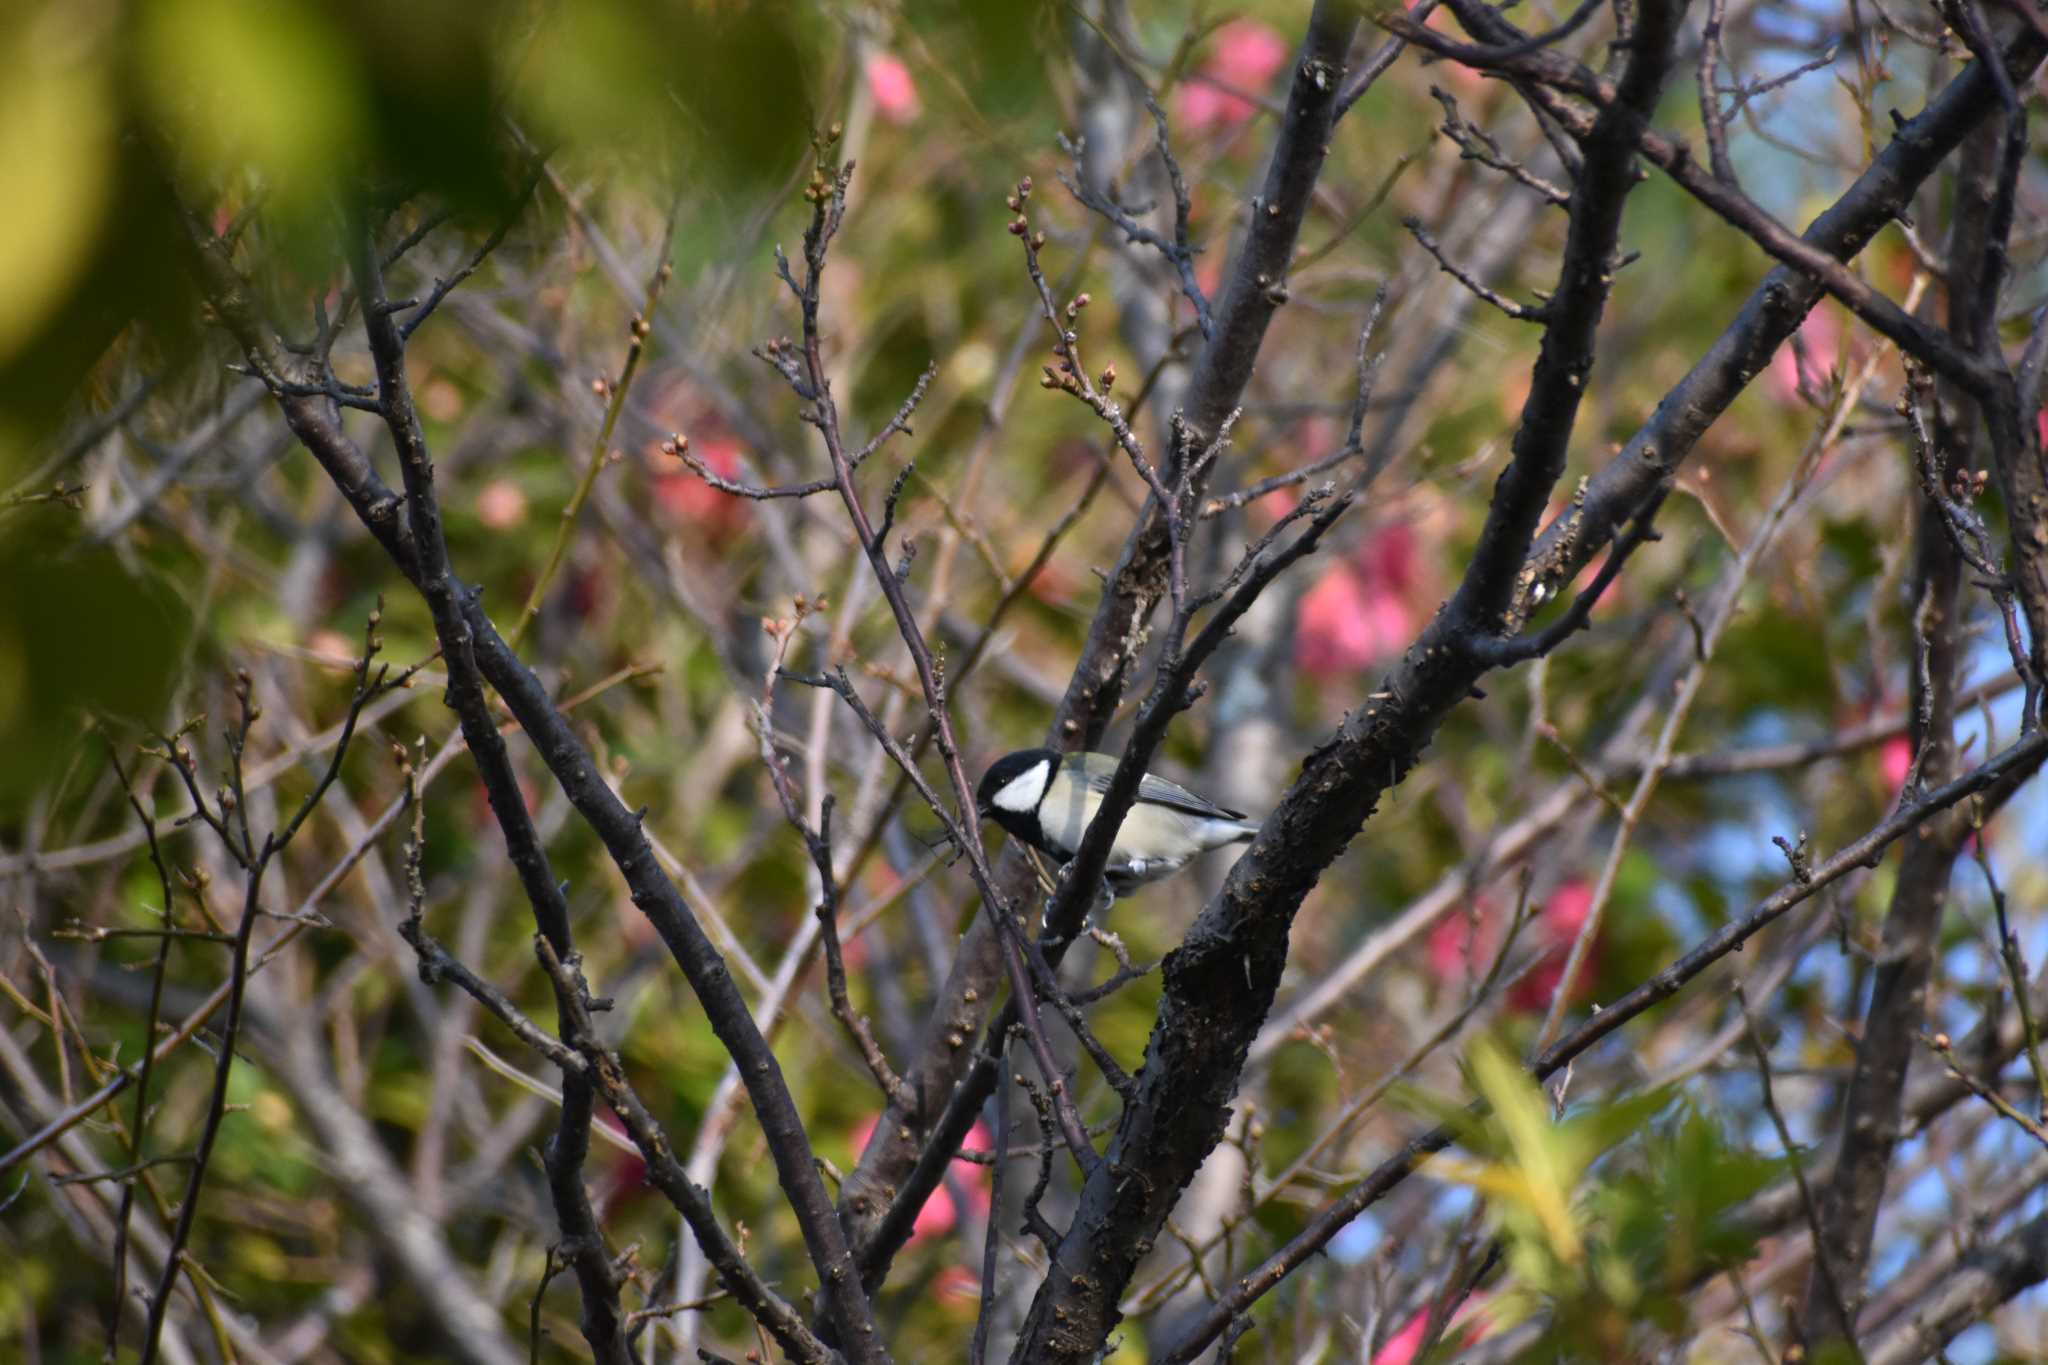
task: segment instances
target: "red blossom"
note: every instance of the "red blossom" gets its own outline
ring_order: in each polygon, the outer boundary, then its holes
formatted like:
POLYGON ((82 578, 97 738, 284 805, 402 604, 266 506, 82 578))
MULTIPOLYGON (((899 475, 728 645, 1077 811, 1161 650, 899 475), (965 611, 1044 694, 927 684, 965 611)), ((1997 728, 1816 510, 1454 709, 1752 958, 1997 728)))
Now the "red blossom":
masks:
POLYGON ((1372 1358, 1372 1365, 1411 1365, 1420 1349, 1428 1323, 1428 1311, 1418 1311, 1403 1327, 1390 1338, 1372 1358))
POLYGON ((1332 564, 1303 596, 1297 611, 1295 657, 1297 666, 1316 678, 1361 670, 1407 647, 1420 625, 1420 612, 1409 598, 1418 585, 1416 537, 1409 525, 1396 523, 1371 535, 1349 559, 1332 564))
MULTIPOLYGON (((1372 1357, 1371 1365, 1412 1365, 1422 1345, 1430 1314, 1428 1309, 1419 1310, 1372 1357)), ((1439 1343, 1439 1350, 1446 1345, 1457 1349, 1473 1345, 1480 1337, 1480 1323, 1470 1317, 1470 1310, 1486 1297, 1483 1291, 1472 1294, 1460 1316, 1464 1321, 1454 1320, 1443 1333, 1439 1343)))
POLYGON ((1842 327, 1838 316, 1831 308, 1815 307, 1798 328, 1799 347, 1804 353, 1804 364, 1790 341, 1781 346, 1773 356, 1766 372, 1766 387, 1782 401, 1798 401, 1803 382, 1808 391, 1818 391, 1826 385, 1842 353, 1842 327))
MULTIPOLYGON (((1509 1003, 1514 1008, 1534 1012, 1548 1009, 1562 979, 1569 952, 1592 907, 1592 885, 1581 879, 1571 879, 1555 888, 1537 916, 1533 929, 1544 954, 1540 962, 1509 992, 1509 1003)), ((1589 956, 1574 985, 1572 995, 1575 1003, 1591 996, 1594 960, 1589 956)))
MULTIPOLYGON (((748 525, 751 513, 746 500, 712 488, 677 457, 663 453, 657 443, 650 443, 646 456, 653 473, 653 493, 657 507, 671 521, 721 544, 748 525)), ((739 480, 742 476, 739 442, 729 435, 715 432, 691 438, 690 453, 721 478, 739 480)))
POLYGON ((892 53, 878 50, 868 56, 864 69, 864 76, 870 98, 881 118, 899 126, 913 122, 921 112, 921 105, 910 70, 901 59, 892 53))
MULTIPOLYGON (((1542 958, 1519 979, 1507 994, 1507 1004, 1514 1010, 1533 1013, 1547 1009, 1561 981, 1569 951, 1592 907, 1592 887, 1585 879, 1574 878, 1562 882, 1552 891, 1523 934, 1516 956, 1533 947, 1542 958)), ((1460 985, 1483 974, 1492 964, 1506 926, 1506 917, 1495 904, 1481 899, 1470 915, 1448 915, 1434 926, 1424 949, 1431 972, 1439 981, 1460 985)), ((1592 991, 1594 959, 1590 958, 1574 984, 1573 1001, 1586 999, 1592 991)))
POLYGON ((1298 668, 1317 677, 1360 670, 1392 654, 1412 637, 1415 621, 1403 602, 1382 585, 1365 582, 1349 564, 1334 564, 1303 596, 1298 610, 1295 658, 1298 668))
MULTIPOLYGON (((937 1187, 918 1213, 913 1224, 910 1241, 914 1243, 928 1236, 950 1231, 958 1224, 960 1213, 955 1201, 954 1190, 962 1192, 970 1216, 978 1220, 986 1217, 990 1208, 989 1170, 986 1166, 955 1162, 946 1180, 937 1187)), ((964 1147, 968 1150, 991 1151, 993 1145, 986 1127, 977 1121, 971 1129, 964 1147)), ((855 1132, 852 1146, 856 1152, 864 1149, 877 1120, 869 1117, 855 1132)))
POLYGON ((1273 28, 1249 19, 1238 19, 1217 29, 1213 49, 1194 75, 1182 81, 1173 96, 1177 124, 1191 133, 1233 129, 1248 120, 1257 107, 1244 94, 1261 94, 1286 62, 1290 51, 1286 42, 1273 28))
POLYGON ((1889 794, 1896 795, 1903 786, 1913 760, 1912 744, 1902 734, 1883 741, 1878 750, 1879 767, 1889 794))

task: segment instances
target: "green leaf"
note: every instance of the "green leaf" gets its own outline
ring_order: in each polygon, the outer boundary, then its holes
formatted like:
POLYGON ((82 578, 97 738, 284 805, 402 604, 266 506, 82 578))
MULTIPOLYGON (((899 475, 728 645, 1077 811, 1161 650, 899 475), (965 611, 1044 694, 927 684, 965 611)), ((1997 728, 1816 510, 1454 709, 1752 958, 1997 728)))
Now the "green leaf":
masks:
POLYGON ((35 45, 56 38, 31 25, 26 33, 4 35, 13 41, 0 41, 0 190, 5 192, 9 211, 0 215, 0 259, 8 263, 8 287, 0 291, 0 364, 10 360, 61 301, 88 262, 98 224, 110 198, 115 127, 109 113, 113 98, 104 64, 61 47, 54 59, 35 45))
POLYGON ((1635 1095, 1599 1103, 1572 1112, 1560 1126, 1568 1141, 1584 1154, 1584 1162, 1589 1165, 1597 1157, 1625 1139, 1642 1131, 1651 1120, 1671 1104, 1674 1093, 1668 1086, 1635 1095))
POLYGON ((170 128, 177 144, 214 176, 231 176, 247 161, 257 164, 272 189, 303 204, 326 197, 361 149, 365 131, 362 80, 354 43, 316 6, 260 0, 162 0, 141 10, 137 44, 141 72, 157 116, 170 128))

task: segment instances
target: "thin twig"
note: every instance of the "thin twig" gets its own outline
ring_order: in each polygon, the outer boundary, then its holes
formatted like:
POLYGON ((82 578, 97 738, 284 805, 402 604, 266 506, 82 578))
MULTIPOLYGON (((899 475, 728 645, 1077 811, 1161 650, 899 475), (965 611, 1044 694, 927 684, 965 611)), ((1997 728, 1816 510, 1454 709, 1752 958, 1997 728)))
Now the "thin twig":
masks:
POLYGON ((1803 1161, 1775 1097, 1770 1061, 1741 982, 1733 985, 1736 1000, 1745 1022, 1746 1036, 1757 1064, 1763 1105, 1775 1129, 1800 1196, 1800 1201, 1812 1235, 1816 1271, 1838 1319, 1842 1340, 1860 1362, 1862 1355, 1856 1344, 1855 1323, 1835 1268, 1833 1255, 1826 1242, 1819 1209, 1807 1179, 1803 1161))
POLYGON ((671 205, 642 307, 629 321, 627 355, 616 381, 601 379, 595 382, 606 401, 606 408, 582 474, 560 516, 550 550, 506 641, 516 650, 544 602, 563 561, 580 512, 600 474, 612 458, 611 439, 636 375, 652 327, 651 319, 674 269, 668 257, 682 200, 679 194, 671 205))
POLYGON ((1940 1056, 1947 1065, 1949 1075, 2003 1117, 2011 1121, 2044 1147, 2048 1147, 2048 1126, 2021 1111, 1996 1090, 1969 1072, 1955 1056, 1948 1035, 1944 1033, 1922 1034, 1921 1041, 1940 1056))

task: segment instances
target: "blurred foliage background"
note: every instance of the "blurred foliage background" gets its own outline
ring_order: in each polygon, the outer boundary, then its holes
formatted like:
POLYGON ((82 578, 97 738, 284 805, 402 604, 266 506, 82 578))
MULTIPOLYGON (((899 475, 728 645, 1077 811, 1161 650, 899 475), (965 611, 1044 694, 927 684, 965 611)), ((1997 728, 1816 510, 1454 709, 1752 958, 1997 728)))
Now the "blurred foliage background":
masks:
MULTIPOLYGON (((1038 387, 1045 336, 1003 196, 1031 174, 1061 295, 1095 295, 1081 326, 1086 353, 1156 390, 1143 425, 1155 433, 1193 343, 1169 274, 1058 190, 1062 137, 1118 126, 1135 199, 1161 185, 1143 112, 1094 122, 1079 11, 1052 4, 19 0, 0 13, 0 1126, 10 1147, 145 1045, 151 939, 99 932, 151 928, 166 907, 111 754, 162 823, 175 921, 195 928, 238 914, 233 876, 204 831, 180 826, 176 776, 142 751, 187 723, 213 781, 237 668, 262 704, 250 800, 273 822, 312 787, 349 697, 349 661, 379 597, 385 658, 422 665, 412 690, 377 704, 265 905, 251 1019, 191 1250, 233 1331, 174 1315, 191 1358, 410 1360, 448 1351, 430 1299, 402 1273, 363 1191, 396 1181, 521 1349, 555 1229, 534 1150, 552 1126, 546 1071, 450 989, 421 985, 394 928, 404 904, 393 751, 438 753, 451 733, 430 619, 286 432, 189 284, 186 217, 233 242, 288 344, 349 306, 342 208, 359 197, 415 245, 391 269, 394 294, 420 298, 474 265, 410 344, 410 373, 434 450, 453 560, 502 625, 537 584, 548 546, 594 452, 605 462, 526 650, 648 827, 753 1001, 810 922, 809 864, 779 817, 748 725, 773 649, 761 622, 801 616, 794 665, 844 664, 899 729, 915 723, 915 689, 835 507, 728 498, 660 451, 685 432, 705 462, 730 478, 815 478, 814 433, 749 347, 795 329, 771 254, 795 246, 815 132, 835 122, 855 163, 851 213, 825 280, 834 387, 853 426, 874 431, 932 363, 900 525, 949 660, 964 657, 1064 514, 1079 513, 969 676, 955 680, 958 716, 976 769, 1038 739, 1144 486, 1106 454, 1099 425, 1038 387), (647 350, 609 442, 598 437, 639 314, 667 261, 647 350)), ((1902 737, 1912 640, 1902 589, 1912 525, 1911 473, 1889 404, 1900 372, 1875 339, 1826 303, 1707 438, 1592 631, 1464 708, 1312 899, 1294 929, 1293 978, 1189 1237, 1221 1236, 1241 1269, 1413 1130, 1422 1101, 1358 1106, 1425 1041, 1417 1094, 1470 1094, 1457 1060, 1467 1039, 1492 1034, 1525 1051, 1605 862, 1608 923, 1572 1008, 1614 997, 1777 886, 1785 866, 1771 835, 1828 850, 1891 807, 1911 750, 1902 737), (1851 413, 1738 602, 1676 747, 1683 756, 1812 744, 1799 759, 1671 777, 1626 836, 1614 795, 1627 796, 1617 723, 1692 661, 1694 612, 1727 576, 1836 402, 1851 413), (1516 918, 1513 979, 1473 999, 1516 918), (1312 1012, 1288 1013, 1323 982, 1343 982, 1312 1012), (1376 942, 1371 974, 1336 975, 1376 942)), ((1526 299, 1554 279, 1565 219, 1437 137, 1444 110, 1430 91, 1544 157, 1525 110, 1497 83, 1410 56, 1342 124, 1218 491, 1285 472, 1338 447, 1354 391, 1355 341, 1377 289, 1388 296, 1368 459, 1385 468, 1329 549, 1300 567, 1212 670, 1212 696, 1176 729, 1166 767, 1229 803, 1261 810, 1457 581, 1526 390, 1536 331, 1475 305, 1401 227, 1412 214, 1497 290, 1526 299)), ((1525 1181, 1416 1180, 1276 1294, 1262 1328, 1283 1358, 1393 1361, 1398 1337, 1478 1227, 1469 1189, 1491 1193, 1527 1291, 1626 1359, 1685 1343, 1687 1359, 1752 1359, 1717 1266, 1751 1263, 1759 1302, 1797 1291, 1777 1236, 1730 1232, 1727 1203, 1783 1176, 1729 986, 1740 975, 1775 987, 1755 995, 1795 1138, 1828 1133, 1894 861, 1848 879, 1583 1066, 1568 1097, 1609 1126, 1552 1190, 1525 1181), (1696 1212, 1681 1256, 1658 1209, 1696 1212)), ((895 775, 826 693, 770 700, 813 804, 831 789, 859 850, 843 928, 858 1005, 906 1058, 974 903, 964 876, 927 848, 937 823, 888 799, 895 775)), ((1916 108, 1957 66, 1858 23, 1853 7, 1785 0, 1729 5, 1744 80, 1830 62, 1751 102, 1736 159, 1758 199, 1803 225, 1865 163, 1871 111, 1916 108)), ((1766 267, 1734 231, 1653 176, 1630 201, 1621 271, 1564 493, 1612 453, 1733 316, 1766 267)), ((1213 287, 1270 142, 1302 8, 1112 6, 1161 96, 1190 176, 1201 274, 1213 287)), ((727 1059, 598 845, 524 745, 514 745, 629 1072, 683 1150, 731 1120, 718 1090, 727 1059)), ((50 1361, 97 1359, 110 1303, 107 1184, 0 1188, 0 1355, 50 1361)), ((425 789, 427 920, 480 972, 549 1019, 549 997, 481 789, 458 753, 425 789)), ((882 1298, 899 1360, 959 1359, 980 1277, 986 1168, 966 1166, 933 1208, 882 1298)), ((2021 1167, 2024 1139, 1958 1109, 1905 1156, 1880 1282, 1902 1272, 2021 1167)), ((879 1106, 814 973, 798 972, 777 1047, 821 1158, 845 1168, 879 1106)), ((811 1275, 750 1116, 712 1146, 718 1209, 787 1294, 811 1275)), ((638 1252, 634 1307, 674 1301, 679 1234, 634 1157, 600 1144, 591 1166, 609 1235, 638 1252)), ((1960 1039, 2006 992, 1982 873, 1959 872, 1931 1010, 1960 1039)), ((2029 790, 1981 836, 2032 963, 2047 955, 2048 804, 2029 790)), ((1974 762, 2012 738, 2015 694, 1988 602, 1977 601, 1967 733, 1974 762)), ((1141 964, 1176 943, 1220 865, 1119 904, 1109 923, 1141 964)), ((213 1065, 205 1046, 174 1052, 154 1082, 148 1147, 176 1153, 196 1131, 213 1065)), ((726 1302, 670 1317, 645 1335, 652 1358, 749 1347, 745 1316, 726 1302)), ((1141 1272, 1119 1358, 1136 1359, 1202 1286, 1141 1272)), ((203 939, 168 950, 165 1020, 184 1019, 223 973, 222 948, 203 939)), ((1093 1012, 1104 1042, 1135 1065, 1158 995, 1156 975, 1093 1012)), ((2040 1305, 2023 1298, 1953 1359, 2040 1358, 2040 1305)), ((105 1109, 48 1159, 123 1165, 133 1111, 105 1109)), ((1287 505, 1291 489, 1211 522, 1206 573, 1287 505)), ((1860 258, 1872 282, 1902 297, 1922 274, 1895 227, 1860 258)), ((574 1285, 539 1295, 547 1358, 576 1358, 574 1285)), ((1472 1133, 1479 1171, 1557 1165, 1500 1134, 1472 1133)), ((2038 229, 2025 229, 2009 338, 2043 290, 2038 229)), ((345 384, 372 378, 358 328, 332 354, 345 384)), ((160 1222, 182 1184, 152 1176, 138 1221, 160 1222)), ((368 414, 347 425, 396 482, 395 462, 368 414)), ((1697 134, 1689 87, 1669 91, 1660 120, 1697 134)), ((1116 1098, 1091 1072, 1082 1107, 1108 1118, 1116 1098)), ((2000 1203, 1997 1219, 2035 1215, 2039 1199, 2000 1203)))

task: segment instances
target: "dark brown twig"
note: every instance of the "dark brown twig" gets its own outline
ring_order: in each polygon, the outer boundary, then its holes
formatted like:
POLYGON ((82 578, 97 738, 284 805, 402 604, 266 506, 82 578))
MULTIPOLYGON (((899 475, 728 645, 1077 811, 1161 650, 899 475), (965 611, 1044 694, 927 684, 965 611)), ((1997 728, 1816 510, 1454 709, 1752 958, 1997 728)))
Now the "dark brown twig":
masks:
POLYGON ((2048 1126, 2021 1111, 1994 1088, 1974 1076, 1954 1054, 1951 1041, 1946 1033, 1924 1034, 1919 1039, 1944 1060, 1949 1075, 1964 1086, 1969 1092, 2019 1128, 2041 1145, 2048 1148, 2048 1126))
MULTIPOLYGON (((373 228, 364 222, 356 227, 351 265, 375 369, 380 412, 397 451, 404 484, 406 516, 417 556, 417 585, 429 610, 449 678, 445 701, 455 712, 541 936, 558 956, 574 956, 568 905, 527 807, 477 665, 477 633, 465 610, 470 595, 455 577, 448 556, 432 462, 406 373, 405 334, 389 308, 373 228)), ((581 1178, 592 1114, 590 1084, 575 1070, 564 1070, 562 1112, 544 1158, 565 1254, 581 1288, 584 1336, 599 1359, 619 1365, 627 1360, 619 1284, 581 1178)), ((556 1005, 565 1040, 575 1045, 569 1027, 571 1004, 558 991, 556 1005)))
MULTIPOLYGON (((828 996, 833 1014, 851 1039, 886 1100, 900 1104, 908 1103, 907 1090, 900 1076, 889 1063, 866 1018, 856 1013, 851 1003, 837 925, 839 897, 831 843, 831 822, 836 798, 830 793, 824 794, 819 827, 813 829, 803 815, 802 806, 780 755, 775 751, 770 708, 765 700, 754 708, 761 760, 768 772, 786 821, 802 837, 819 879, 820 895, 814 910, 819 922, 826 963, 828 996)), ((781 650, 795 632, 793 628, 782 633, 781 650)), ((774 674, 768 682, 771 700, 774 674)))
MULTIPOLYGON (((404 505, 323 402, 273 388, 288 426, 319 463, 396 567, 426 595, 431 608, 452 604, 459 622, 437 614, 436 627, 459 633, 460 649, 444 650, 453 683, 470 663, 504 700, 577 810, 599 837, 633 895, 701 999, 712 1028, 736 1060, 832 1312, 843 1328, 845 1349, 860 1361, 887 1359, 854 1275, 845 1242, 781 1072, 723 962, 674 884, 663 875, 637 817, 616 798, 546 687, 510 650, 476 600, 447 570, 444 550, 421 543, 420 527, 438 523, 399 514, 404 505)), ((280 359, 273 338, 253 306, 252 292, 202 219, 185 210, 192 268, 215 313, 258 370, 275 375, 280 359)), ((363 310, 381 376, 394 396, 391 425, 409 478, 429 470, 404 384, 402 351, 386 314, 373 307, 363 310)), ((485 722, 478 734, 464 733, 486 773, 479 742, 502 753, 502 740, 466 686, 453 694, 464 703, 466 722, 485 722)), ((487 786, 499 814, 524 805, 515 786, 505 796, 487 786)), ((532 899, 540 894, 523 866, 520 873, 532 899)))
MULTIPOLYGON (((453 290, 465 282, 504 241, 523 213, 543 175, 545 159, 537 158, 520 187, 508 202, 498 224, 462 265, 447 277, 436 277, 427 298, 410 309, 410 315, 399 328, 399 340, 408 341, 453 290)), ((393 247, 382 259, 382 267, 387 270, 446 216, 429 214, 412 233, 393 247)))
POLYGON ((1140 91, 1155 128, 1155 149, 1167 174, 1174 201, 1173 237, 1169 238, 1138 221, 1133 210, 1118 202, 1111 193, 1093 189, 1085 175, 1061 173, 1060 179, 1077 201, 1101 216, 1125 235, 1127 242, 1153 247, 1176 269, 1182 293, 1194 310, 1198 330, 1206 341, 1213 334, 1214 324, 1210 302, 1197 281, 1194 262, 1199 249, 1192 245, 1190 227, 1192 203, 1185 175, 1171 147, 1166 113, 1140 74, 1129 66, 1119 46, 1106 42, 1103 47, 1124 65, 1133 85, 1140 91))
POLYGON ((1403 226, 1436 261, 1442 271, 1449 274, 1469 291, 1513 320, 1540 323, 1548 322, 1548 306, 1519 304, 1494 290, 1451 259, 1437 241, 1423 226, 1419 218, 1411 216, 1403 219, 1403 226))
MULTIPOLYGON (((172 922, 174 896, 169 871, 158 840, 156 821, 137 795, 116 748, 108 741, 109 760, 126 797, 144 831, 151 863, 157 874, 162 897, 160 913, 168 927, 172 922)), ((116 1216, 112 1253, 114 1277, 112 1302, 108 1320, 108 1355, 116 1353, 120 1317, 127 1298, 127 1243, 135 1189, 129 1182, 123 1188, 116 1216)), ((155 1051, 146 1041, 137 1075, 135 1116, 130 1127, 129 1166, 139 1171, 147 1162, 143 1154, 149 1108, 149 1091, 155 1051)), ((144 1023, 144 1040, 155 1039, 161 1017, 164 987, 171 939, 167 934, 159 939, 151 973, 150 995, 144 1023)))
MULTIPOLYGON (((261 713, 251 699, 252 681, 245 671, 236 677, 237 721, 224 732, 230 762, 215 812, 207 821, 244 874, 242 914, 234 932, 226 1008, 207 1107, 158 1281, 149 1299, 140 1357, 143 1365, 152 1365, 160 1348, 161 1333, 176 1280, 188 1268, 184 1250, 190 1238, 209 1165, 226 1113, 228 1086, 240 1031, 253 930, 260 917, 261 886, 272 859, 291 842, 338 776, 362 709, 384 688, 385 670, 373 676, 370 669, 381 644, 376 634, 380 613, 373 611, 366 626, 364 650, 357 663, 354 690, 341 736, 326 767, 287 823, 267 833, 259 846, 251 835, 242 770, 248 737, 261 713)), ((196 768, 181 740, 170 740, 165 750, 201 809, 196 768)))
MULTIPOLYGON (((1207 519, 1242 506, 1282 489, 1299 486, 1364 453, 1363 427, 1385 352, 1369 353, 1370 343, 1381 319, 1388 294, 1384 283, 1377 289, 1360 332, 1356 349, 1354 392, 1345 440, 1337 450, 1296 469, 1262 479, 1232 493, 1208 499, 1202 506, 1201 516, 1207 519)), ((1378 466, 1370 466, 1361 482, 1370 483, 1379 472, 1378 466)))
MULTIPOLYGON (((818 164, 806 193, 814 210, 804 238, 804 270, 801 280, 778 249, 776 269, 798 304, 802 321, 801 345, 770 343, 762 352, 809 405, 804 416, 818 429, 834 472, 837 491, 915 668, 936 744, 950 780, 957 817, 924 785, 919 788, 967 859, 975 881, 997 925, 1012 991, 1021 1004, 1025 1035, 1054 1099, 1063 1137, 1083 1170, 1098 1160, 1068 1093, 1068 1084, 1037 1019, 1021 929, 997 890, 976 823, 967 817, 975 808, 974 795, 953 733, 944 679, 908 597, 904 578, 888 560, 887 520, 878 530, 858 489, 853 462, 842 437, 838 408, 830 392, 819 329, 820 287, 830 245, 843 221, 852 166, 832 167, 820 142, 818 164)), ((915 770, 900 745, 885 745, 906 774, 915 770)), ((863 712, 849 683, 839 693, 863 712)))
POLYGON ((1806 1176, 1804 1163, 1775 1097, 1772 1068, 1741 982, 1737 982, 1733 991, 1745 1024, 1745 1035, 1757 1064, 1762 1102, 1776 1132, 1799 1193, 1801 1205, 1813 1238, 1815 1272, 1835 1313, 1842 1341, 1860 1362, 1862 1354, 1856 1348, 1855 1323, 1835 1261, 1834 1249, 1828 1244, 1818 1204, 1806 1176))
POLYGON ((647 1179, 682 1213, 725 1288, 793 1359, 812 1365, 828 1365, 840 1358, 813 1333, 800 1312, 765 1283, 720 1224, 708 1193, 693 1183, 675 1155, 673 1143, 626 1080, 618 1056, 600 1044, 590 1020, 591 1003, 578 961, 558 958, 545 935, 535 935, 535 950, 567 1011, 563 1026, 564 1036, 574 1038, 587 1061, 592 1087, 605 1099, 647 1161, 647 1179))
MULTIPOLYGON (((1560 208, 1569 204, 1569 191, 1535 174, 1519 161, 1507 155, 1496 140, 1483 129, 1464 119, 1454 96, 1440 87, 1431 85, 1430 94, 1441 106, 1444 116, 1438 131, 1458 146, 1463 159, 1475 161, 1502 173, 1536 193, 1549 203, 1560 208)), ((1432 247, 1432 254, 1443 258, 1432 247)))
MULTIPOLYGON (((1887 848, 1929 818, 1981 792, 2037 770, 2048 756, 2048 731, 2028 736, 1977 768, 1909 802, 1826 859, 1812 864, 1808 878, 1793 880, 1563 1036, 1531 1063, 1530 1071, 1539 1082, 1549 1078, 1611 1034, 1665 1000, 1797 906, 1856 869, 1874 864, 1887 848)), ((1258 1267, 1235 1282, 1227 1294, 1188 1328, 1163 1358, 1169 1362, 1191 1362, 1232 1316, 1263 1296, 1358 1216, 1454 1139, 1450 1129, 1439 1128, 1413 1139, 1359 1182, 1318 1209, 1301 1232, 1258 1267)))
POLYGON ((1722 34, 1726 11, 1726 0, 1709 0, 1708 15, 1702 34, 1700 58, 1696 73, 1698 100, 1709 153, 1709 164, 1714 176, 1732 186, 1738 183, 1728 149, 1726 117, 1720 106, 1718 87, 1718 72, 1723 57, 1722 34))

